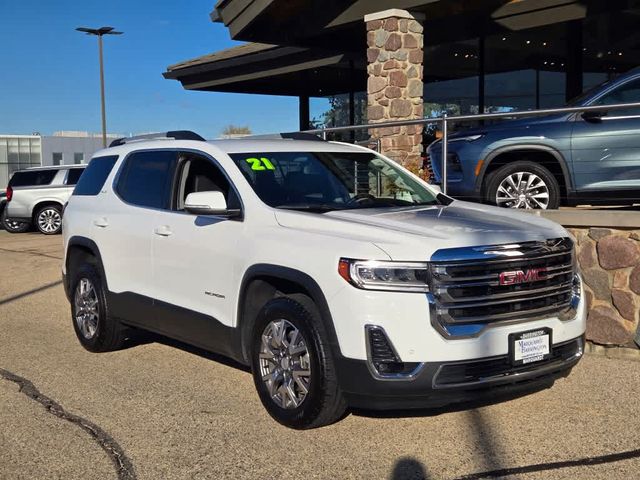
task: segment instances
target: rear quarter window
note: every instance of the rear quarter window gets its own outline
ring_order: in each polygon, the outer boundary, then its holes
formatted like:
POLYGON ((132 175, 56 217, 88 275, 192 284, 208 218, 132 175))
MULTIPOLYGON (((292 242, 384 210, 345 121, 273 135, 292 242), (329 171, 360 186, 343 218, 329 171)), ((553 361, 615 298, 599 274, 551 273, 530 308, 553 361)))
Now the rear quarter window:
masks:
POLYGON ((13 174, 8 186, 15 187, 38 186, 49 185, 59 170, 54 169, 49 170, 35 170, 19 171, 13 174))
POLYGON ((73 195, 93 196, 98 194, 103 187, 105 182, 118 158, 117 154, 112 156, 94 157, 81 175, 74 190, 73 195))
POLYGON ((74 168, 68 170, 65 182, 65 184, 70 186, 75 185, 77 184, 79 179, 84 171, 84 168, 74 168))

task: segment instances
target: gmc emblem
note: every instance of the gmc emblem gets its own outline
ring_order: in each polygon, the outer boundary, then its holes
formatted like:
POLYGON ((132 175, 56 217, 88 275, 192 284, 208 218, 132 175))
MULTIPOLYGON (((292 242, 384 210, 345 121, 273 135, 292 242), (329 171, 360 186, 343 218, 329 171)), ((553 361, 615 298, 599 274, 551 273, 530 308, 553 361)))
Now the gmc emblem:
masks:
POLYGON ((544 280, 546 279, 546 267, 534 268, 525 271, 521 270, 501 272, 499 276, 499 283, 501 286, 505 286, 544 280))

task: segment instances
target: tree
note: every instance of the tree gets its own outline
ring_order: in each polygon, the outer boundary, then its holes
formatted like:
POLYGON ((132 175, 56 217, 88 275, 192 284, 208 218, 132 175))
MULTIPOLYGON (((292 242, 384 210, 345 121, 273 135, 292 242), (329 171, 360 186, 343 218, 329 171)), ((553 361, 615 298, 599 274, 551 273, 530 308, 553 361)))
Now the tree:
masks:
POLYGON ((248 135, 253 134, 249 126, 237 126, 230 124, 223 129, 222 134, 224 137, 228 137, 248 135))

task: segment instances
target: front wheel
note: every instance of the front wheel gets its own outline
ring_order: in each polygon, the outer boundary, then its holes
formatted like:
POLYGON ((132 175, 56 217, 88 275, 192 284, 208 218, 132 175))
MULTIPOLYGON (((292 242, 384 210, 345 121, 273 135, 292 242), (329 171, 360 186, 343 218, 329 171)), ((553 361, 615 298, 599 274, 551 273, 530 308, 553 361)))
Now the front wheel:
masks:
POLYGON ((6 208, 2 213, 1 218, 2 227, 9 233, 22 233, 26 232, 29 228, 29 223, 27 222, 18 221, 7 218, 6 208))
POLYGON ((35 217, 35 224, 40 232, 46 235, 54 235, 60 233, 62 228, 62 214, 60 206, 49 205, 39 209, 35 217))
POLYGON ((560 188, 557 180, 551 172, 542 166, 530 161, 518 161, 503 166, 490 174, 485 181, 485 200, 489 203, 502 207, 517 209, 557 209, 560 204, 560 188))
POLYGON ((290 428, 301 429, 317 428, 337 421, 346 411, 346 402, 339 388, 330 347, 315 305, 307 296, 293 296, 274 298, 264 306, 258 316, 252 336, 251 359, 254 382, 260 398, 267 411, 276 421, 290 428))

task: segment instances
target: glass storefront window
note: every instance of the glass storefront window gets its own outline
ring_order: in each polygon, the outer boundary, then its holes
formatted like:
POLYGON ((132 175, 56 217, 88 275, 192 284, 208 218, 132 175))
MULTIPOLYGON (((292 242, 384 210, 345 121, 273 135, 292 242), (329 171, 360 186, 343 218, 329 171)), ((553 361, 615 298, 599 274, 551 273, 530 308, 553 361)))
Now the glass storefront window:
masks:
POLYGON ((485 40, 485 112, 504 112, 542 108, 559 107, 565 105, 565 99, 567 60, 567 27, 565 22, 556 24, 488 36, 485 40))
POLYGON ((640 7, 631 7, 623 10, 605 12, 585 18, 582 25, 583 37, 582 59, 583 67, 583 90, 586 91, 590 88, 640 65, 640 41, 636 35, 629 33, 637 31, 637 20, 640 13, 640 7))
MULTIPOLYGON (((350 125, 349 94, 340 94, 335 96, 325 97, 314 97, 310 98, 310 127, 315 128, 345 126, 350 125)), ((366 92, 354 92, 354 124, 359 124, 366 123, 366 118, 367 96, 366 92)), ((357 140, 368 138, 368 133, 362 131, 354 133, 357 140)), ((336 136, 337 140, 347 140, 350 134, 336 136)))
POLYGON ((479 63, 479 43, 478 39, 464 41, 428 47, 424 48, 424 117, 436 117, 446 113, 450 115, 478 113, 479 63))

